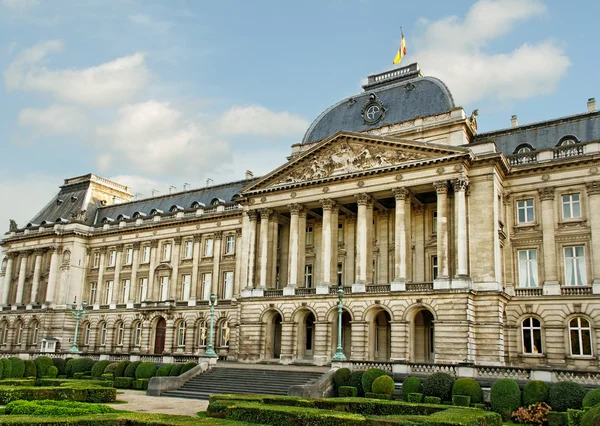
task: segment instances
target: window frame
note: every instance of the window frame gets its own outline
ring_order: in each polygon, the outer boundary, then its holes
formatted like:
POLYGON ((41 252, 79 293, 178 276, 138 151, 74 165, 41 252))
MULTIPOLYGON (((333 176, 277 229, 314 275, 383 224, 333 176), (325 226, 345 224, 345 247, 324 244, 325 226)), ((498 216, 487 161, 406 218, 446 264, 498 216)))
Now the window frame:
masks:
POLYGON ((124 264, 125 265, 132 265, 133 261, 133 249, 132 247, 128 247, 125 249, 124 264))
POLYGON ((222 298, 228 300, 232 298, 233 298, 234 275, 234 271, 223 271, 223 281, 222 294, 222 298))
POLYGON ((235 235, 227 235, 225 238, 225 254, 227 255, 231 255, 235 253, 235 235))
POLYGON ((214 255, 214 239, 212 238, 208 238, 205 240, 204 247, 203 257, 213 257, 214 255))
POLYGON ((569 348, 569 352, 572 357, 590 358, 594 356, 593 343, 593 328, 590 320, 583 316, 574 316, 569 319, 567 325, 569 348), (577 333, 578 343, 580 353, 574 353, 573 336, 574 331, 577 333), (590 353, 588 354, 583 353, 586 346, 583 340, 584 338, 582 333, 587 330, 587 346, 589 349, 590 353), (577 327, 572 327, 571 324, 573 320, 577 320, 577 327), (587 327, 582 327, 582 321, 587 322, 587 327))
POLYGON ((212 272, 204 272, 201 274, 202 284, 202 300, 209 300, 212 290, 212 272), (207 284, 207 277, 209 278, 207 284))
POLYGON ((164 301, 168 300, 169 294, 170 277, 166 275, 161 275, 163 276, 159 276, 159 299, 160 301, 164 301))
POLYGON ((148 245, 143 245, 141 251, 140 249, 141 255, 141 259, 140 263, 142 264, 146 264, 150 263, 151 255, 151 249, 150 245, 146 244, 148 245))
POLYGON ((536 223, 536 205, 535 198, 531 197, 525 197, 515 201, 515 223, 519 226, 525 226, 532 225, 536 223), (524 213, 524 220, 521 222, 520 213, 522 210, 524 213), (529 210, 531 210, 531 219, 529 219, 529 210), (531 205, 527 204, 531 201, 531 205), (524 203, 522 206, 519 204, 524 203))
POLYGON ((184 248, 183 259, 192 259, 193 257, 193 240, 189 239, 184 242, 184 248))
POLYGON ((177 326, 176 333, 176 346, 180 348, 181 348, 185 347, 187 330, 186 322, 184 321, 180 321, 177 326))
POLYGON ((517 257, 517 266, 518 284, 518 288, 535 288, 539 287, 540 278, 539 259, 539 252, 538 248, 518 248, 516 253, 517 257), (527 284, 529 284, 530 273, 532 277, 535 277, 535 285, 522 285, 521 265, 521 261, 526 262, 527 272, 527 284), (521 251, 527 253, 527 259, 521 260, 520 255, 521 251), (535 262, 532 262, 530 255, 531 252, 535 252, 535 262), (532 263, 535 263, 535 275, 533 275, 533 271, 530 270, 532 263))
POLYGON ((96 250, 96 251, 93 252, 92 261, 92 268, 96 269, 100 267, 100 252, 96 250))
POLYGON ((570 287, 583 286, 588 286, 588 274, 587 267, 588 269, 586 250, 586 244, 580 244, 578 245, 565 245, 562 247, 563 261, 563 266, 564 286, 570 287), (568 273, 569 265, 568 265, 570 259, 571 261, 571 268, 573 268, 575 283, 572 283, 568 273), (577 248, 581 248, 583 252, 583 256, 577 256, 577 248), (567 250, 573 250, 574 256, 567 256, 567 250), (576 283, 581 280, 581 284, 576 283), (578 267, 583 265, 581 269, 578 267), (578 259, 583 259, 579 261, 578 259))
POLYGON ((306 225, 305 234, 305 245, 309 247, 313 246, 314 244, 314 227, 311 225, 306 225))
POLYGON ((97 294, 98 289, 97 282, 90 282, 90 283, 89 304, 92 305, 96 304, 96 300, 97 294))
POLYGON ((115 342, 116 346, 123 346, 124 334, 124 324, 121 320, 121 322, 119 322, 117 329, 116 338, 115 342))
POLYGON ((582 193, 578 191, 571 191, 569 192, 560 194, 561 215, 562 221, 578 221, 583 219, 582 201, 582 193), (574 216, 574 207, 576 204, 579 211, 578 216, 574 216), (568 206, 569 214, 569 218, 565 214, 565 207, 568 206), (572 198, 576 196, 578 199, 574 201, 572 198), (565 198, 569 197, 566 203, 565 198))
POLYGON ((105 288, 105 305, 108 305, 112 303, 114 288, 114 280, 108 280, 104 283, 106 283, 105 288))
POLYGON ((128 302, 131 289, 131 279, 129 278, 126 278, 122 279, 122 303, 126 303, 128 302))
POLYGON ((521 354, 527 356, 543 356, 544 352, 543 326, 541 320, 538 318, 533 316, 529 316, 522 319, 520 323, 522 344, 522 349, 521 354), (526 341, 528 340, 531 348, 531 352, 526 352, 526 341), (540 349, 536 345, 536 331, 538 331, 540 349), (527 330, 530 333, 527 339, 526 334, 527 330), (526 321, 530 321, 528 325, 525 324, 526 321), (536 321, 538 325, 535 325, 534 321, 536 321))
POLYGON ((313 283, 314 268, 312 263, 307 263, 306 265, 305 263, 304 280, 304 287, 307 288, 313 288, 314 281, 313 283))
POLYGON ((172 246, 170 242, 164 242, 162 246, 161 257, 161 261, 164 262, 168 262, 171 260, 172 246))
POLYGON ((116 249, 113 249, 109 250, 109 251, 107 267, 114 267, 116 264, 116 249))
POLYGON ((182 274, 181 277, 181 300, 184 301, 189 301, 191 294, 191 274, 182 274))
POLYGON ((143 302, 146 298, 147 300, 148 292, 148 288, 149 278, 147 277, 140 277, 138 281, 139 296, 140 300, 138 301, 143 302))

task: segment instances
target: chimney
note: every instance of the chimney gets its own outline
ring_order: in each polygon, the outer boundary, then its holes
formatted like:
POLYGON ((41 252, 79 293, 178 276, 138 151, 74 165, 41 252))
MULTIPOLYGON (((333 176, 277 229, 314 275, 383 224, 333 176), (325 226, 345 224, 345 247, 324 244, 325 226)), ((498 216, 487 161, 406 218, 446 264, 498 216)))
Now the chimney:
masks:
POLYGON ((587 102, 588 113, 589 112, 595 112, 596 110, 596 102, 595 98, 589 98, 587 102))
POLYGON ((518 127, 518 120, 517 115, 512 115, 511 118, 511 127, 518 127))
POLYGON ((254 177, 253 173, 249 170, 246 170, 245 175, 245 179, 252 179, 254 177))

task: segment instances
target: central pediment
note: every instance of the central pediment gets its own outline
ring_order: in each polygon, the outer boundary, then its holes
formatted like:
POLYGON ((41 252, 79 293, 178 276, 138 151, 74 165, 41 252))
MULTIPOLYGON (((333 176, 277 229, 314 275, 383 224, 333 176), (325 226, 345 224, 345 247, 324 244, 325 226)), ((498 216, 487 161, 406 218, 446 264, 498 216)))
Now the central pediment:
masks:
POLYGON ((386 137, 378 137, 369 135, 345 133, 339 133, 325 140, 264 177, 246 189, 246 191, 256 191, 322 180, 374 170, 391 169, 413 163, 422 163, 430 160, 455 156, 462 156, 469 153, 468 149, 413 141, 408 141, 386 137))

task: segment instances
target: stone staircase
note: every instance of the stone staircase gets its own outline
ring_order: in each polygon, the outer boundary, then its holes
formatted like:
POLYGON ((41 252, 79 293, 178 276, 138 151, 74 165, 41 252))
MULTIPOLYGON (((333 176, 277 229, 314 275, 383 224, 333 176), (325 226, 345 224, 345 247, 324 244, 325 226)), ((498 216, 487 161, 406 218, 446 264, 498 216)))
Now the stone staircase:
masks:
POLYGON ((252 368, 215 367, 205 373, 199 375, 187 382, 178 389, 165 392, 163 396, 196 399, 208 399, 211 394, 258 394, 287 395, 289 387, 293 385, 300 385, 314 382, 327 371, 319 368, 314 369, 289 367, 289 369, 273 368, 261 365, 252 368))

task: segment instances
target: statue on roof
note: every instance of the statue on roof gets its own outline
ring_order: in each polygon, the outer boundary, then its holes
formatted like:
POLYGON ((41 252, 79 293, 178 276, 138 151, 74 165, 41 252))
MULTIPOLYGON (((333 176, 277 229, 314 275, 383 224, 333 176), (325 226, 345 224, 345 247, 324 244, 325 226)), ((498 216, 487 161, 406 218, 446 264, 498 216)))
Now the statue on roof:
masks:
POLYGON ((11 219, 9 219, 9 230, 10 232, 14 232, 18 230, 18 226, 15 220, 11 219))
POLYGON ((75 221, 78 221, 85 222, 87 218, 85 209, 82 210, 73 212, 71 215, 71 219, 75 221))
POLYGON ((477 122, 478 110, 479 109, 474 109, 469 118, 469 120, 474 130, 477 130, 478 126, 477 122))

